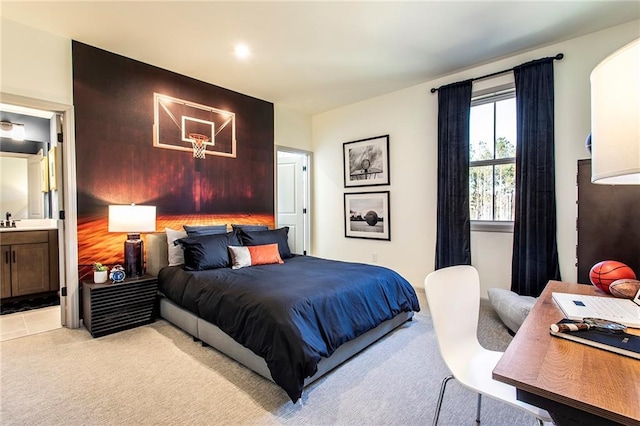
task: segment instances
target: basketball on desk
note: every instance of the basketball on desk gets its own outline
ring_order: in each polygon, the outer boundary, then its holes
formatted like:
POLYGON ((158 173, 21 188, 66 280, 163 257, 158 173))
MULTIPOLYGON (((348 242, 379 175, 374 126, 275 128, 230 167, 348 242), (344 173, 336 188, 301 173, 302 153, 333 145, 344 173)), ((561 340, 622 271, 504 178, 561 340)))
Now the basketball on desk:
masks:
POLYGON ((636 276, 633 270, 627 265, 621 262, 611 260, 607 260, 596 263, 590 270, 589 277, 592 284, 603 291, 610 294, 609 286, 616 280, 625 279, 635 279, 636 276))

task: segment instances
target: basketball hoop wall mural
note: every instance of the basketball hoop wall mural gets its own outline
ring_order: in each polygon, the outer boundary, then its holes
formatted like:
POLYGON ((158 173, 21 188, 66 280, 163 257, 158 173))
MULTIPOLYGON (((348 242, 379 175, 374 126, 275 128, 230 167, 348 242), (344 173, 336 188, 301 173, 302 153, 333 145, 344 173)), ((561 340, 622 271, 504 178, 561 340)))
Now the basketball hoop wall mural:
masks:
POLYGON ((153 147, 194 152, 194 158, 203 158, 205 154, 236 158, 235 114, 232 112, 201 104, 160 94, 154 93, 153 147))
POLYGON ((108 265, 122 263, 122 235, 107 232, 108 205, 123 204, 155 205, 157 209, 156 231, 164 231, 165 227, 180 230, 185 225, 260 224, 274 227, 274 115, 272 103, 264 101, 74 41, 72 45, 78 201, 78 250, 81 278, 96 260, 108 265))

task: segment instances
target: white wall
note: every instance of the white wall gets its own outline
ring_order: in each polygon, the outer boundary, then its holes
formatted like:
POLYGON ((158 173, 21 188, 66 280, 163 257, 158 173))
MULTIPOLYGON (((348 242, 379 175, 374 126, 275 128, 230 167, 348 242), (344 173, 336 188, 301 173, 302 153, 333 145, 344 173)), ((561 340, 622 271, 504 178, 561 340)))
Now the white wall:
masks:
POLYGON ((0 27, 1 41, 0 68, 1 72, 0 87, 0 92, 18 95, 68 105, 72 105, 72 77, 71 40, 22 25, 2 18, 0 27))
POLYGON ((312 147, 311 116, 287 108, 276 104, 274 108, 275 110, 275 144, 279 146, 293 148, 306 151, 311 151, 312 147))
MULTIPOLYGON (((576 180, 577 160, 589 157, 583 143, 590 130, 590 95, 589 74, 597 63, 613 51, 640 35, 640 20, 585 36, 530 51, 399 91, 317 115, 312 118, 314 162, 314 204, 320 207, 313 226, 313 254, 320 256, 353 261, 372 262, 372 253, 377 253, 378 263, 398 271, 416 287, 423 287, 424 277, 434 269, 436 216, 437 94, 430 94, 430 88, 503 70, 537 58, 564 53, 566 58, 555 62, 555 130, 556 178, 559 254, 562 280, 576 282, 575 255, 576 180), (368 191, 390 189, 391 242, 344 238, 343 193, 352 191, 343 189, 342 166, 342 143, 383 134, 390 134, 391 185, 387 187, 372 187, 362 189, 368 191)), ((512 233, 473 232, 471 236, 472 262, 480 271, 483 298, 490 287, 510 288, 512 233)))

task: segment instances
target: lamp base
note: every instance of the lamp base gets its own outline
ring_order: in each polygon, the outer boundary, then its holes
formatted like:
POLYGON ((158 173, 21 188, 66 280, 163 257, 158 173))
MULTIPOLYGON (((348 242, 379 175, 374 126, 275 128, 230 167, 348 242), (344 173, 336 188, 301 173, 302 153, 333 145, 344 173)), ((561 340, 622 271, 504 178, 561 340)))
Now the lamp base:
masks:
POLYGON ((127 239, 124 243, 124 269, 127 277, 138 277, 144 275, 144 244, 139 233, 128 234, 127 239))

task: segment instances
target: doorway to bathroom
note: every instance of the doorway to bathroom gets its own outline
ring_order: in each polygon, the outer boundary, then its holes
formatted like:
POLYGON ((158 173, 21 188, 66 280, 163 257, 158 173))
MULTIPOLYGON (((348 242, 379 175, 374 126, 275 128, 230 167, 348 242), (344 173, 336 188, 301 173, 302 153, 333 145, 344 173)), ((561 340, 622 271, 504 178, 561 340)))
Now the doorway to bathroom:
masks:
POLYGON ((31 334, 62 326, 79 328, 78 280, 77 275, 77 247, 75 205, 75 156, 73 130, 73 106, 3 93, 0 108, 0 161, 15 164, 14 170, 22 170, 22 161, 27 161, 27 170, 14 173, 15 177, 2 175, 1 225, 3 254, 12 261, 3 267, 2 309, 1 321, 2 340, 31 334), (41 260, 44 266, 27 271, 19 261, 21 257, 41 260), (12 200, 3 198, 7 191, 17 194, 12 200))

